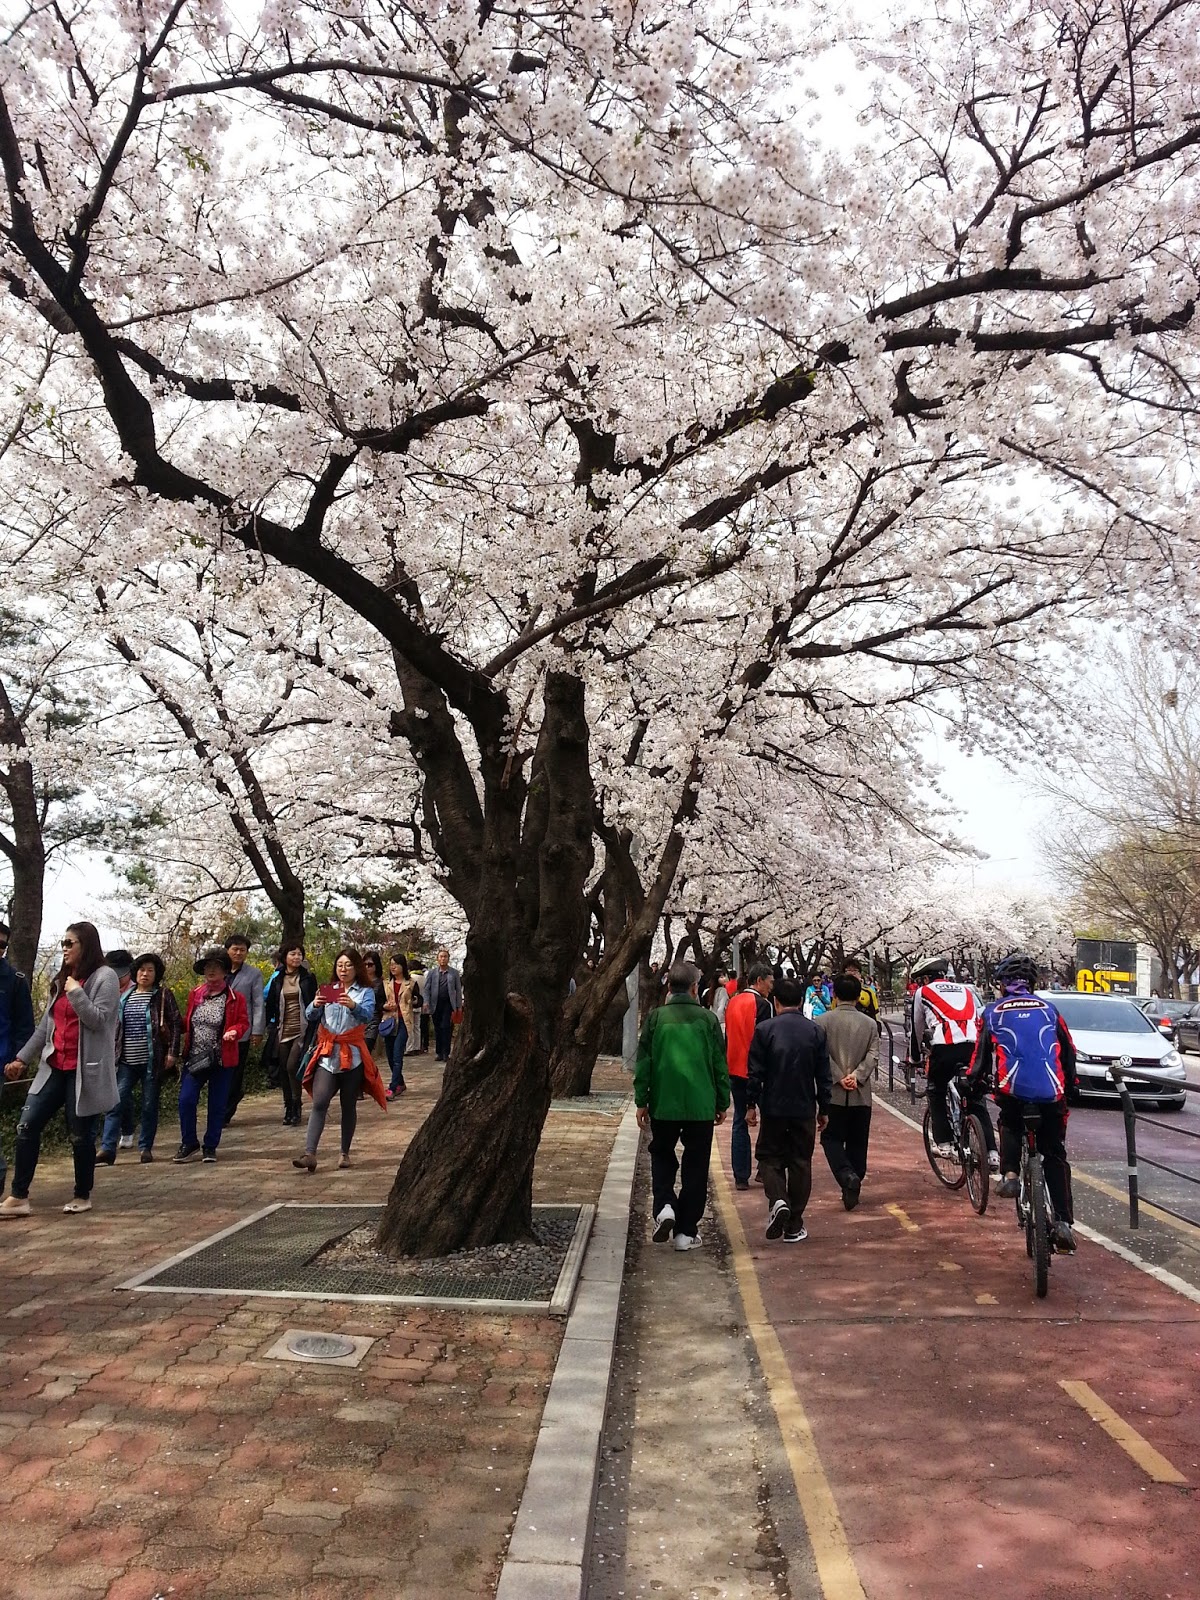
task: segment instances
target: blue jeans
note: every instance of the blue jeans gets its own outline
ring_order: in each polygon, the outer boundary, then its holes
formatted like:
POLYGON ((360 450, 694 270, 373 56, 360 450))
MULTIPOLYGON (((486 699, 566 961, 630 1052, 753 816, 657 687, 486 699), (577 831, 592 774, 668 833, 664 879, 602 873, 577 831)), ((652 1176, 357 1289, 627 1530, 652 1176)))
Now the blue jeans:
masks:
POLYGON ((385 1048, 391 1073, 389 1089, 394 1093, 398 1087, 404 1084, 403 1063, 408 1041, 408 1030, 402 1018, 397 1017, 395 1034, 385 1035, 385 1048))
POLYGON ((752 1155, 750 1134, 746 1122, 747 1098, 747 1079, 731 1075, 729 1080, 733 1111, 731 1130, 731 1164, 735 1182, 749 1182, 751 1175, 751 1165, 752 1155))
POLYGON ((48 1079, 38 1091, 29 1093, 20 1114, 16 1131, 12 1193, 15 1198, 27 1198, 39 1157, 42 1132, 57 1112, 63 1109, 72 1147, 76 1199, 90 1198, 94 1178, 98 1116, 78 1117, 75 1111, 75 1073, 52 1070, 48 1079))
POLYGON ((158 1128, 159 1082, 152 1061, 143 1067, 133 1066, 122 1061, 117 1068, 119 1098, 118 1105, 105 1116, 100 1142, 102 1150, 115 1153, 119 1135, 132 1130, 134 1125, 134 1097, 137 1086, 141 1083, 142 1097, 139 1150, 152 1151, 158 1128))
POLYGON ((186 1071, 182 1074, 179 1096, 179 1110, 182 1145, 193 1146, 197 1143, 197 1114, 200 1093, 207 1083, 208 1090, 206 1131, 202 1146, 207 1150, 216 1150, 220 1142, 232 1073, 231 1068, 203 1069, 197 1073, 186 1071))

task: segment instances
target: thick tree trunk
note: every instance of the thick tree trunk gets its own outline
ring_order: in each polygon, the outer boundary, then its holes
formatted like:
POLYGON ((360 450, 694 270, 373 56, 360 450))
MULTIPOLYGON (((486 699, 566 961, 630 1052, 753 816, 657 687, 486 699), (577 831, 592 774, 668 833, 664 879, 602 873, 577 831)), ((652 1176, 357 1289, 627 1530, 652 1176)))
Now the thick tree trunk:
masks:
MULTIPOLYGON (((32 765, 27 759, 13 759, 0 775, 0 784, 8 804, 11 830, 10 836, 0 835, 0 848, 7 857, 12 877, 12 896, 9 910, 10 936, 8 959, 15 968, 32 978, 40 939, 43 916, 46 855, 42 819, 32 765)), ((14 749, 25 748, 24 731, 13 710, 6 686, 0 681, 0 742, 14 749)))
POLYGON ((575 993, 566 1001, 551 1058, 552 1094, 563 1097, 588 1095, 606 1024, 619 997, 623 998, 628 967, 620 959, 621 943, 630 923, 631 889, 635 905, 641 903, 641 887, 630 879, 633 868, 628 837, 613 833, 606 844, 604 872, 601 879, 604 954, 587 977, 578 979, 575 993))
POLYGON ((18 830, 17 847, 10 859, 13 886, 9 920, 11 925, 8 959, 15 968, 32 979, 41 934, 44 905, 45 855, 40 827, 25 841, 18 830))
POLYGON ((542 728, 527 784, 506 746, 503 724, 481 751, 484 780, 483 831, 478 892, 463 971, 465 1010, 439 1100, 412 1142, 397 1172, 378 1233, 379 1246, 393 1255, 433 1255, 530 1236, 534 1160, 550 1099, 549 1057, 568 981, 585 933, 584 887, 592 859, 592 795, 582 683, 570 675, 550 673, 545 684, 542 728))
POLYGON ((293 875, 290 883, 280 885, 270 897, 280 918, 281 928, 281 947, 286 948, 292 945, 303 944, 305 932, 305 891, 302 883, 293 875))

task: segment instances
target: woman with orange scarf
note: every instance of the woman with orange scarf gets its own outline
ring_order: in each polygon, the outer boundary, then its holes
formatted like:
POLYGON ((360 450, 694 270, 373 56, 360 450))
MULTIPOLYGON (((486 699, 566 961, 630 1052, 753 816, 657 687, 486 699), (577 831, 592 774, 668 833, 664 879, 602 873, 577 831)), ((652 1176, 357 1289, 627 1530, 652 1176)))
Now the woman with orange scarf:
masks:
POLYGON ((357 1120, 357 1101, 366 1090, 386 1110, 386 1094, 366 1040, 366 1025, 374 1018, 375 998, 360 951, 345 947, 335 960, 333 983, 321 987, 305 1015, 317 1023, 317 1039, 302 1082, 312 1099, 304 1154, 293 1161, 295 1167, 310 1173, 316 1170, 318 1145, 324 1129, 328 1108, 335 1094, 339 1095, 341 1108, 341 1153, 338 1168, 350 1167, 349 1154, 357 1120))

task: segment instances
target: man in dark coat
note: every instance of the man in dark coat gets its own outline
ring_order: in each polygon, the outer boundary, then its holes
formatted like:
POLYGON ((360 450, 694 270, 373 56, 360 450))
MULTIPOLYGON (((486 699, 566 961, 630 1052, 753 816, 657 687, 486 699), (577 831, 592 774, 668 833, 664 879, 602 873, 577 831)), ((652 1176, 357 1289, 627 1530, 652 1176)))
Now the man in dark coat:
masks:
MULTIPOLYGON (((5 1063, 14 1058, 32 1034, 35 1026, 30 989, 24 975, 13 968, 6 958, 11 930, 6 923, 0 922, 0 1063, 5 1063)), ((7 1166, 2 1148, 0 1150, 0 1198, 4 1194, 7 1172, 7 1166)))
POLYGON ((811 1189, 811 1165, 817 1132, 826 1127, 832 1090, 830 1062, 825 1035, 815 1022, 803 1016, 804 987, 795 979, 781 978, 773 990, 778 1015, 755 1028, 749 1054, 747 1088, 747 1125, 753 1127, 762 1119, 755 1152, 769 1208, 766 1238, 798 1243, 808 1237, 803 1220, 811 1189))

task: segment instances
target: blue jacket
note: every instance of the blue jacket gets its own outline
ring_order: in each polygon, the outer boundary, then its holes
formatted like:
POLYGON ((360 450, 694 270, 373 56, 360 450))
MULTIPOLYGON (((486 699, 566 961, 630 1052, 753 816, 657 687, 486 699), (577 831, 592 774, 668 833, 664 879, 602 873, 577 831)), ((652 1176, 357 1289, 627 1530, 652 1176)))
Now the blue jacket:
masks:
POLYGON ((0 957, 0 1067, 14 1059, 33 1033, 35 1024, 30 989, 23 975, 17 972, 6 959, 0 957))
POLYGON ((993 1073, 995 1093, 1039 1103, 1054 1103, 1074 1094, 1077 1084, 1075 1047, 1065 1023, 1054 1006, 1020 984, 985 1007, 968 1075, 971 1084, 992 1087, 993 1073))

